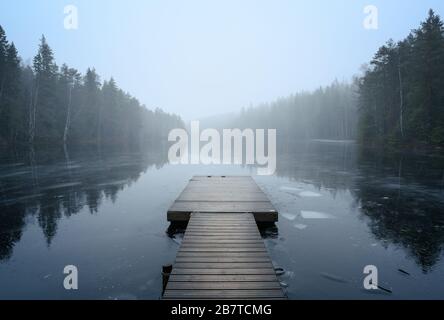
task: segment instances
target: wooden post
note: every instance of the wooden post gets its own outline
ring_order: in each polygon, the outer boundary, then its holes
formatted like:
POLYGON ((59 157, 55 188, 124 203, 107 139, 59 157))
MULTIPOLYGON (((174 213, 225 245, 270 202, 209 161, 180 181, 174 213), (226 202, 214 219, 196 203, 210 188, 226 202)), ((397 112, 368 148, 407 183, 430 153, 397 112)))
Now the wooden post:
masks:
POLYGON ((173 267, 172 265, 164 265, 166 266, 162 266, 162 297, 164 293, 169 279, 170 275, 172 271, 173 267))

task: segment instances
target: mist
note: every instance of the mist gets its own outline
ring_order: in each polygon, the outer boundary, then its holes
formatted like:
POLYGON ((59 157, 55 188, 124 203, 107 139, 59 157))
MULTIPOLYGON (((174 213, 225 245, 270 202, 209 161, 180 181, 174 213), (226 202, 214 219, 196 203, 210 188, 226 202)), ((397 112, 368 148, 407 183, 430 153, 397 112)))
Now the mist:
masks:
POLYGON ((128 4, 121 1, 71 1, 78 9, 78 29, 64 29, 64 3, 54 0, 42 1, 3 1, 0 5, 0 20, 10 39, 14 41, 23 60, 31 62, 37 50, 37 40, 44 34, 55 53, 58 65, 64 63, 83 72, 93 66, 105 80, 113 77, 124 90, 129 92, 150 109, 161 108, 167 112, 179 114, 186 122, 227 112, 239 112, 241 108, 271 102, 279 98, 329 85, 335 80, 348 81, 359 72, 360 66, 370 60, 379 46, 390 38, 401 39, 416 26, 430 7, 440 12, 443 6, 440 1, 417 1, 407 4, 403 1, 373 1, 380 11, 378 31, 363 28, 365 1, 269 1, 164 1, 160 2, 136 0, 128 4), (389 23, 395 16, 398 23, 389 23))

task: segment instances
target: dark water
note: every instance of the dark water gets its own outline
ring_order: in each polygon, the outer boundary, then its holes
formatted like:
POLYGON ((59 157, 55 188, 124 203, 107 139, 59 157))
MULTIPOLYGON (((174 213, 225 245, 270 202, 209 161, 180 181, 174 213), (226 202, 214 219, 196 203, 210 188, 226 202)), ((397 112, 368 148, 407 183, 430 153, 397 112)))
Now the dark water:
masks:
MULTIPOLYGON (((62 152, 2 152, 0 164, 0 299, 158 299, 161 291, 161 266, 173 262, 181 240, 181 234, 167 234, 166 210, 194 174, 242 175, 255 173, 254 168, 238 166, 170 166, 165 160, 166 150, 152 150, 144 154, 122 153, 71 152, 69 156, 62 152), (63 267, 74 264, 79 270, 79 291, 66 291, 63 287, 63 267)), ((268 248, 275 264, 287 270, 281 278, 291 299, 363 299, 444 298, 444 159, 422 156, 380 156, 376 152, 364 153, 351 143, 309 142, 279 151, 276 176, 254 178, 282 215, 276 227, 262 230, 268 248), (391 291, 368 291, 363 289, 363 270, 366 265, 377 265, 380 286, 391 291)))

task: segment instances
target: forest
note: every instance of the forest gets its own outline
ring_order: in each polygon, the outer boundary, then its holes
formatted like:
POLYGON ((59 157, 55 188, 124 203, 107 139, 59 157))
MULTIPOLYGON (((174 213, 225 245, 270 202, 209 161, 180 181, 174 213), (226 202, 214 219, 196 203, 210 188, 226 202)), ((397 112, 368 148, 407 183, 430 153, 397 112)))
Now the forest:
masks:
POLYGON ((396 43, 391 39, 378 50, 371 62, 363 67, 363 74, 354 77, 350 83, 333 82, 330 86, 322 87, 312 92, 303 92, 268 103, 243 109, 239 115, 229 118, 238 127, 269 128, 276 128, 280 142, 293 139, 319 139, 358 140, 363 147, 385 147, 393 149, 428 148, 441 149, 444 145, 444 31, 442 19, 431 9, 426 21, 422 22, 419 28, 414 30, 403 40, 396 43))
MULTIPOLYGON (((363 67, 363 73, 348 83, 335 81, 330 85, 311 92, 303 92, 280 98, 273 102, 245 108, 216 124, 221 128, 277 128, 278 140, 314 139, 358 140, 360 144, 369 147, 388 147, 400 149, 430 147, 437 149, 444 147, 444 52, 444 33, 443 20, 431 9, 427 18, 404 39, 398 42, 390 40, 378 50, 371 61, 363 67)), ((8 42, 4 31, 0 26, 0 145, 33 144, 73 144, 112 145, 138 147, 154 142, 167 141, 168 132, 173 128, 183 128, 184 124, 179 116, 166 113, 159 109, 149 110, 136 99, 118 87, 113 78, 102 82, 94 69, 88 69, 85 75, 64 64, 60 67, 56 65, 53 53, 45 38, 41 39, 39 49, 31 65, 23 65, 13 42, 8 42)))
POLYGON ((426 21, 422 22, 419 28, 414 30, 403 40, 396 43, 391 39, 379 49, 364 74, 359 80, 359 141, 368 145, 385 145, 397 147, 420 147, 425 146, 444 147, 444 37, 443 20, 431 9, 426 21))
POLYGON ((249 127, 254 128, 273 128, 277 129, 278 137, 280 141, 288 139, 327 139, 348 140, 356 138, 356 130, 358 118, 356 110, 357 97, 356 88, 352 85, 335 81, 332 85, 322 88, 320 88, 313 92, 304 92, 278 99, 277 101, 254 107, 244 108, 241 112, 234 120, 235 126, 243 128, 249 127))
POLYGON ((90 145, 102 147, 120 147, 139 148, 166 140, 170 129, 185 127, 179 116, 167 113, 158 108, 153 111, 148 109, 128 93, 119 88, 113 78, 102 82, 95 69, 89 68, 83 76, 79 71, 64 64, 60 67, 56 64, 53 52, 44 36, 41 38, 38 51, 30 65, 24 65, 13 42, 8 42, 4 29, 0 25, 0 145, 58 145, 62 146, 73 145, 90 145))

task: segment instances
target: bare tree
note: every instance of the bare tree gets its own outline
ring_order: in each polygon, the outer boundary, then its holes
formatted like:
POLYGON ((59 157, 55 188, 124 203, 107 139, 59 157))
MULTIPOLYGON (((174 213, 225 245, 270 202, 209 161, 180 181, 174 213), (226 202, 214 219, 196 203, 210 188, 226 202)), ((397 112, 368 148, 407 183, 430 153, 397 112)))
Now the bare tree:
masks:
POLYGON ((401 136, 404 137, 404 127, 403 120, 404 106, 403 87, 402 75, 401 66, 401 62, 400 51, 398 47, 398 74, 399 82, 400 106, 400 118, 399 120, 400 124, 401 136))
POLYGON ((37 100, 38 100, 39 85, 37 80, 35 87, 36 88, 31 88, 30 95, 31 93, 29 108, 29 142, 31 145, 33 144, 35 139, 36 125, 37 100))
POLYGON ((69 68, 64 64, 61 69, 63 82, 66 87, 66 100, 67 98, 66 113, 65 124, 63 136, 63 142, 64 146, 66 146, 68 139, 72 121, 75 116, 73 109, 73 91, 75 87, 80 85, 81 77, 79 72, 75 69, 69 68))
POLYGON ((72 100, 72 85, 70 85, 68 91, 69 91, 68 95, 68 99, 67 112, 66 118, 64 131, 63 140, 64 145, 66 146, 68 136, 71 123, 71 118, 72 100))

